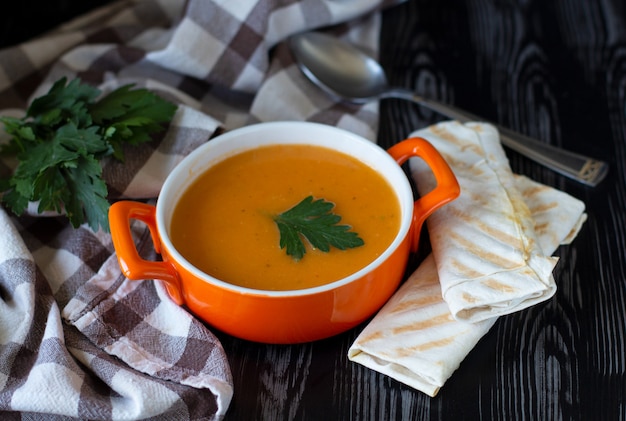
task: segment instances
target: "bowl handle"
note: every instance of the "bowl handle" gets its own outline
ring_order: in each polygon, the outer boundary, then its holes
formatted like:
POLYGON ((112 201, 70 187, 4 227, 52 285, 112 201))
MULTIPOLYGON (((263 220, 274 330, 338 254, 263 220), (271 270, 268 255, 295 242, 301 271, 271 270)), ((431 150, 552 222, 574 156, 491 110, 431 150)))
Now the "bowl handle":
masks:
POLYGON ((458 197, 460 193, 460 188, 457 179, 447 163, 437 150, 424 138, 414 137, 401 141, 390 148, 386 151, 401 165, 412 157, 420 157, 428 164, 437 182, 436 187, 425 195, 421 197, 414 202, 414 208, 412 225, 410 234, 411 238, 411 251, 416 252, 418 247, 420 232, 423 224, 427 217, 431 215, 435 210, 458 197))
POLYGON ((165 284, 168 294, 180 306, 183 302, 178 272, 170 261, 149 261, 141 258, 138 252, 130 230, 130 219, 136 219, 142 221, 148 226, 156 253, 161 253, 161 245, 156 224, 156 207, 139 202, 127 201, 120 201, 111 205, 109 211, 109 219, 112 239, 118 261, 124 275, 131 280, 152 279, 162 280, 165 284))

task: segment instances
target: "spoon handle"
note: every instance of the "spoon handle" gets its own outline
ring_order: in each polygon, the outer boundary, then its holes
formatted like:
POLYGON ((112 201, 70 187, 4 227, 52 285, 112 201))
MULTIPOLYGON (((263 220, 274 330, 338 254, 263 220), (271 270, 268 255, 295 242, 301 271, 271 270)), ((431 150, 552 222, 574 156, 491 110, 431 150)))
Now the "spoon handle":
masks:
MULTIPOLYGON (((504 145, 537 162, 563 175, 590 186, 595 186, 604 179, 608 172, 608 164, 602 161, 552 146, 504 127, 491 123, 499 130, 501 141, 504 145)), ((463 123, 471 121, 484 121, 486 120, 467 112, 448 105, 426 99, 413 93, 408 94, 396 91, 394 96, 410 100, 416 103, 448 117, 459 121, 463 123)))

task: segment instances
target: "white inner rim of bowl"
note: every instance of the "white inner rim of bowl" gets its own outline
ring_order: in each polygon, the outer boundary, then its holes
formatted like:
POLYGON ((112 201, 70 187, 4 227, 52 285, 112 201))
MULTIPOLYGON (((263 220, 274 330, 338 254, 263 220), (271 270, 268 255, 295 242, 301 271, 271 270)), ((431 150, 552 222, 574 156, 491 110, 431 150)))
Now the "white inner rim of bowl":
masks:
POLYGON ((408 232, 412 221, 413 203, 413 196, 410 184, 404 172, 391 156, 375 144, 355 134, 330 126, 316 123, 298 122, 272 122, 248 126, 225 133, 199 147, 189 155, 171 172, 163 186, 157 202, 157 223, 162 245, 169 253, 171 257, 199 278, 224 288, 241 293, 277 297, 314 294, 339 287, 363 276, 384 262, 400 244, 408 232), (380 172, 394 188, 398 196, 402 214, 399 232, 389 247, 376 259, 364 268, 342 279, 316 287, 294 290, 262 290, 243 287, 220 280, 209 275, 194 266, 177 251, 169 239, 170 221, 176 204, 188 186, 211 165, 237 153, 259 146, 273 144, 310 144, 330 148, 355 157, 380 172))

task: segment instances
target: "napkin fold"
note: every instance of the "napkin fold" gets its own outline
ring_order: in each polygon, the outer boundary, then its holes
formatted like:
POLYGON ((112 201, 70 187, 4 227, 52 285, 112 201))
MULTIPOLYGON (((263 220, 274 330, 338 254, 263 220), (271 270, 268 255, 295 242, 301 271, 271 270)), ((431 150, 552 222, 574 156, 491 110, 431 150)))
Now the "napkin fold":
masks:
MULTIPOLYGON (((348 351, 348 356, 350 360, 389 376, 431 396, 435 396, 444 384, 478 342, 491 328, 499 316, 484 318, 475 323, 457 319, 449 303, 444 299, 441 267, 436 260, 435 243, 441 239, 436 236, 431 239, 433 251, 422 263, 358 336, 348 351)), ((549 256, 562 244, 568 244, 575 238, 586 218, 584 203, 568 194, 533 181, 523 176, 512 176, 508 191, 521 198, 529 212, 534 225, 534 234, 540 249, 549 256)), ((475 136, 464 131, 474 132, 476 136, 494 136, 492 127, 478 123, 462 125, 456 122, 445 122, 411 134, 431 140, 440 136, 459 147, 465 138, 475 136)), ((423 182, 425 174, 417 161, 411 163, 412 175, 418 185, 423 182)), ((480 206, 490 195, 482 196, 478 193, 469 195, 477 202, 465 201, 467 207, 480 206)), ((451 160, 452 169, 456 171, 457 163, 451 160)), ((483 221, 476 219, 475 224, 482 227, 483 221)), ((430 233, 431 227, 429 219, 428 228, 430 233)), ((439 236, 446 235, 440 231, 439 236)))
MULTIPOLYGON (((32 41, 0 51, 0 115, 22 116, 30 101, 46 92, 59 77, 78 77, 106 92, 130 83, 149 89, 180 105, 167 131, 148 143, 125 149, 125 161, 103 160, 103 174, 112 200, 122 198, 154 200, 171 169, 194 149, 223 130, 269 120, 308 120, 339 126, 375 141, 378 115, 377 103, 357 107, 338 104, 308 82, 298 69, 284 41, 291 33, 319 27, 377 53, 381 9, 399 1, 340 2, 329 0, 314 2, 283 2, 271 0, 245 0, 231 3, 214 0, 120 0, 68 23, 32 41)), ((0 207, 0 410, 38 416, 44 413, 88 419, 222 419, 233 396, 233 381, 226 355, 218 339, 203 324, 171 302, 160 283, 151 281, 129 281, 121 275, 109 234, 91 231, 86 225, 74 230, 62 215, 10 216, 0 207)), ((148 228, 137 222, 132 226, 138 249, 146 259, 155 259, 148 228)), ((16 162, 0 160, 0 176, 9 174, 16 162)), ((6 133, 0 131, 0 142, 6 141, 6 133)))

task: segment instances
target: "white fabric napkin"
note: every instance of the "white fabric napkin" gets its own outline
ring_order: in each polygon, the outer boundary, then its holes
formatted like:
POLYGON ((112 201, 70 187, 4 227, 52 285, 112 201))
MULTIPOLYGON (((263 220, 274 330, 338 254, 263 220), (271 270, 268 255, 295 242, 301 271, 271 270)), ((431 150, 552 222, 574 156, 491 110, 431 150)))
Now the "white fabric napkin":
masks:
MULTIPOLYGON (((435 395, 482 337, 488 332, 498 318, 494 317, 475 322, 456 320, 448 304, 443 298, 438 267, 432 252, 359 335, 348 351, 348 359, 391 377, 431 396, 435 395)), ((523 176, 512 176, 513 186, 525 203, 535 223, 535 234, 541 250, 548 255, 552 254, 560 244, 567 244, 574 239, 586 218, 584 203, 558 190, 535 182, 523 176)), ((456 130, 463 130, 454 122, 445 122, 439 125, 411 134, 432 140, 433 133, 440 133, 451 126, 456 130)), ((415 169, 416 163, 412 161, 413 176, 418 184, 423 181, 423 172, 415 169)), ((483 134, 486 125, 470 124, 465 128, 483 134)), ((470 202, 465 206, 474 206, 470 202)), ((474 200, 482 200, 479 196, 474 200)), ((448 137, 448 141, 455 141, 448 137)))

